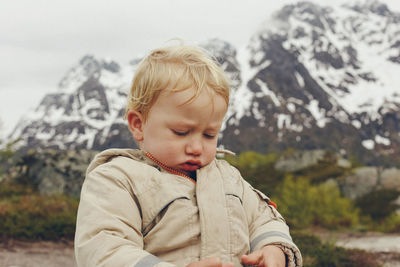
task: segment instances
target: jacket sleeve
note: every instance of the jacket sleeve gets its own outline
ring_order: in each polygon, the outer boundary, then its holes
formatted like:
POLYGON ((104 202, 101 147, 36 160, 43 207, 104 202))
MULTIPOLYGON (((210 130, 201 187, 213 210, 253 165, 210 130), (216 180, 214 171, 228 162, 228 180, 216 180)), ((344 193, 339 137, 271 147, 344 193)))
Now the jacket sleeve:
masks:
POLYGON ((302 266, 302 257, 300 252, 296 245, 294 244, 290 235, 289 228, 283 218, 275 208, 269 204, 270 202, 269 198, 259 191, 255 189, 243 179, 244 192, 243 190, 243 202, 244 208, 247 213, 247 216, 249 228, 250 252, 252 252, 260 249, 264 246, 270 244, 276 245, 282 249, 286 255, 287 261, 287 267, 302 266))
POLYGON ((137 200, 130 185, 127 173, 122 169, 110 162, 98 167, 89 173, 86 178, 82 187, 81 196, 77 217, 77 223, 75 237, 75 255, 78 267, 89 266, 129 266, 148 267, 152 266, 161 267, 168 267, 173 265, 165 262, 153 255, 143 250, 143 239, 141 231, 142 224, 141 213, 137 200))

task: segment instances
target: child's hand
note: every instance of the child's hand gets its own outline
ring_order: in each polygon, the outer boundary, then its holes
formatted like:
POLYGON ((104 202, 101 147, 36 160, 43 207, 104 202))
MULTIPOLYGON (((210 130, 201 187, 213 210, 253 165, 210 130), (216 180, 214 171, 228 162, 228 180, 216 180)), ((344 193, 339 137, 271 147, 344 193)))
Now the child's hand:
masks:
POLYGON ((186 266, 187 267, 234 267, 234 265, 230 263, 226 264, 222 264, 221 260, 217 257, 211 257, 213 258, 208 258, 195 262, 193 262, 186 266))
POLYGON ((243 264, 250 265, 254 265, 260 267, 284 267, 286 263, 285 256, 283 252, 279 247, 272 245, 267 245, 262 248, 262 249, 255 251, 252 253, 248 255, 244 255, 241 257, 241 261, 243 264))

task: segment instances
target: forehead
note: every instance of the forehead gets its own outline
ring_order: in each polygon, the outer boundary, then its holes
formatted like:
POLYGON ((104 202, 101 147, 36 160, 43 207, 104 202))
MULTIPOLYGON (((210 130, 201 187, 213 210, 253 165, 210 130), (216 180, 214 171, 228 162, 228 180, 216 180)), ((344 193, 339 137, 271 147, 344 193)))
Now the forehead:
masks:
POLYGON ((196 97, 194 88, 190 88, 178 91, 170 90, 166 90, 162 92, 150 111, 157 110, 160 112, 165 112, 165 115, 179 115, 182 117, 190 117, 197 116, 207 120, 207 116, 212 117, 216 116, 219 117, 224 116, 227 110, 227 104, 224 98, 220 95, 208 90, 202 90, 196 97))
MULTIPOLYGON (((223 97, 211 90, 205 90, 207 89, 200 90, 196 90, 191 87, 189 88, 176 90, 172 89, 173 90, 167 90, 163 91, 160 95, 160 101, 165 101, 172 105, 172 104, 178 107, 192 106, 196 106, 211 107, 217 102, 221 102, 219 100, 223 99, 223 97)), ((219 105, 222 103, 218 103, 219 105)))

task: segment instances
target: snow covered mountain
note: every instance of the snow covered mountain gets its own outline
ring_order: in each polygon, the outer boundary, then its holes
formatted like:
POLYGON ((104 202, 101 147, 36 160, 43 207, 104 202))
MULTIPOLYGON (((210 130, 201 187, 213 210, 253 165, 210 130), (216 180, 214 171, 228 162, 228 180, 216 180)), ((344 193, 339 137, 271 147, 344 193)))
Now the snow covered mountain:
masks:
POLYGON ((110 145, 117 146, 133 145, 130 134, 123 119, 127 93, 135 68, 135 62, 128 66, 122 67, 110 60, 100 60, 88 54, 82 58, 76 66, 69 70, 59 84, 59 92, 55 94, 49 94, 45 96, 39 105, 34 111, 23 118, 18 124, 12 135, 12 139, 21 138, 26 146, 35 148, 50 147, 62 149, 71 148, 88 148, 99 149, 110 145))
POLYGON ((375 156, 368 151, 376 151, 391 155, 399 155, 400 135, 400 16, 388 10, 387 6, 376 1, 349 4, 336 9, 323 7, 309 2, 302 2, 284 7, 254 35, 247 48, 239 52, 238 57, 242 72, 242 83, 235 95, 232 112, 227 121, 223 136, 224 143, 232 144, 234 150, 245 148, 260 151, 282 150, 291 147, 302 149, 324 148, 373 161, 375 156), (252 135, 258 138, 247 138, 252 135))
MULTIPOLYGON (((376 161, 378 154, 400 159, 400 14, 391 12, 384 3, 369 0, 365 2, 354 2, 337 8, 325 7, 309 2, 302 2, 284 7, 262 25, 249 41, 248 46, 238 50, 228 43, 220 40, 210 40, 201 45, 216 56, 232 81, 232 94, 231 103, 221 136, 221 144, 237 152, 251 149, 261 152, 284 150, 288 148, 304 149, 325 148, 350 156, 356 156, 368 162, 376 161)), ((85 56, 60 82, 58 93, 46 96, 34 112, 19 122, 11 138, 21 137, 28 147, 86 148, 94 149, 135 146, 125 123, 122 119, 129 85, 139 59, 132 60, 129 66, 121 66, 110 60, 97 59, 93 56, 85 56)))

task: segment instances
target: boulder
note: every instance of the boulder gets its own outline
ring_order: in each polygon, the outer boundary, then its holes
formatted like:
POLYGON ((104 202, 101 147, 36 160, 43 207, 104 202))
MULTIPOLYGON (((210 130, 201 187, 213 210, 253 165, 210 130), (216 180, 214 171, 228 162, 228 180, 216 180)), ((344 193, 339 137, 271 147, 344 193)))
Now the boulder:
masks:
POLYGON ((281 171, 290 172, 294 172, 308 167, 314 165, 323 160, 327 157, 334 156, 330 160, 335 163, 338 167, 345 168, 351 168, 351 163, 346 159, 337 154, 330 155, 329 152, 322 150, 306 150, 304 151, 297 151, 290 154, 282 156, 275 164, 275 169, 281 171))
POLYGON ((43 195, 59 194, 63 194, 75 197, 79 197, 81 188, 85 175, 86 170, 89 163, 97 152, 88 150, 69 150, 65 151, 59 150, 48 149, 41 151, 36 151, 32 150, 22 155, 17 154, 6 163, 9 167, 6 175, 6 179, 17 179, 25 181, 32 186, 43 195))
POLYGON ((289 155, 286 155, 280 158, 275 164, 275 169, 279 170, 280 171, 291 172, 299 170, 315 164, 320 160, 324 158, 326 152, 323 150, 311 150, 307 151, 297 151, 289 155))
POLYGON ((379 186, 383 189, 393 189, 399 191, 400 191, 400 169, 394 168, 390 168, 388 169, 384 169, 381 174, 380 183, 380 185, 379 186))
POLYGON ((351 199, 354 199, 364 195, 372 191, 376 188, 378 181, 378 169, 375 167, 359 167, 361 168, 356 168, 352 174, 346 177, 342 181, 341 186, 341 190, 345 196, 351 199))

